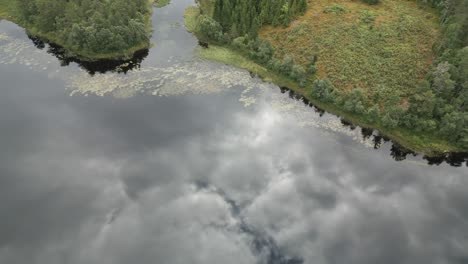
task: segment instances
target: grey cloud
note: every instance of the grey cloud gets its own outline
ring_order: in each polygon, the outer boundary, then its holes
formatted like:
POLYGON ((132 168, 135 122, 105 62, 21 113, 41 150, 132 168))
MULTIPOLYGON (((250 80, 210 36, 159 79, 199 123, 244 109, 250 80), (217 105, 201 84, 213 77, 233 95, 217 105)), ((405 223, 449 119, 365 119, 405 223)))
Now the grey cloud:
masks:
POLYGON ((381 150, 370 149, 344 135, 309 126, 299 126, 312 112, 299 115, 289 114, 283 110, 289 105, 272 105, 269 100, 281 93, 276 90, 251 91, 256 103, 246 109, 239 101, 240 91, 234 89, 220 94, 178 96, 163 98, 146 95, 125 99, 89 96, 69 97, 61 82, 38 73, 32 73, 19 66, 0 66, 2 93, 0 100, 0 120, 2 128, 0 166, 0 263, 25 264, 187 263, 253 263, 257 264, 298 263, 330 264, 403 263, 462 263, 467 260, 468 206, 466 168, 436 167, 424 166, 418 158, 396 163, 388 154, 388 145, 381 150))

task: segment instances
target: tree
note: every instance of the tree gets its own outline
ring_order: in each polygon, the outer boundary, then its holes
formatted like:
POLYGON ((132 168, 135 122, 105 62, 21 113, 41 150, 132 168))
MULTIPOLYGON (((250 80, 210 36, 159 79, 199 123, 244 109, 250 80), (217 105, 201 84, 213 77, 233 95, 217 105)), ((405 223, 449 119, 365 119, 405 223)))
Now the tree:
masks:
POLYGON ((284 74, 284 75, 288 76, 290 75, 292 70, 295 63, 294 62, 294 58, 290 55, 286 55, 288 56, 285 56, 282 62, 280 67, 279 68, 280 73, 284 74))
POLYGON ((468 90, 468 46, 467 46, 462 49, 458 51, 457 57, 458 63, 458 71, 459 71, 458 75, 460 79, 459 82, 463 88, 463 89, 468 90))
POLYGON ((200 33, 207 38, 218 42, 222 42, 223 40, 223 33, 221 25, 216 21, 210 17, 209 16, 201 15, 199 19, 199 33, 200 33))
POLYGON ((388 113, 384 115, 382 119, 382 123, 384 127, 392 129, 397 127, 398 125, 398 119, 397 119, 390 114, 388 113))
POLYGON ((345 98, 344 109, 349 112, 360 114, 364 114, 365 110, 364 104, 365 100, 364 92, 361 88, 356 88, 345 98))
POLYGON ((443 62, 438 64, 436 69, 433 74, 433 87, 437 94, 443 97, 444 98, 449 98, 453 95, 453 91, 455 87, 455 83, 451 78, 450 70, 451 66, 452 65, 447 62, 443 62))
POLYGON ((311 92, 311 96, 318 99, 326 101, 330 101, 333 100, 333 93, 334 89, 333 85, 330 81, 326 80, 315 80, 312 85, 311 92))
POLYGON ((366 114, 366 118, 369 122, 373 123, 377 123, 379 121, 380 113, 379 109, 377 105, 375 105, 373 106, 367 110, 366 114))

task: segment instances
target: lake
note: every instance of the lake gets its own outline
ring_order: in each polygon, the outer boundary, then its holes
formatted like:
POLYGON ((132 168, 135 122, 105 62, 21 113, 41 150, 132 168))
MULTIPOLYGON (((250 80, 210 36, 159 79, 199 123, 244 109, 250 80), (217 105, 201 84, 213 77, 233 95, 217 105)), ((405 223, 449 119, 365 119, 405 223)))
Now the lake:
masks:
POLYGON ((183 26, 183 11, 193 0, 177 0, 168 6, 154 11, 152 49, 140 53, 131 61, 90 63, 64 58, 63 51, 26 34, 23 29, 7 21, 0 21, 0 124, 1 128, 0 187, 0 263, 76 264, 153 263, 183 264, 188 263, 336 264, 395 263, 468 263, 468 164, 466 155, 454 154, 439 158, 430 158, 417 155, 379 136, 378 132, 359 128, 315 107, 290 91, 265 82, 243 70, 198 59, 195 54, 199 43, 183 26))

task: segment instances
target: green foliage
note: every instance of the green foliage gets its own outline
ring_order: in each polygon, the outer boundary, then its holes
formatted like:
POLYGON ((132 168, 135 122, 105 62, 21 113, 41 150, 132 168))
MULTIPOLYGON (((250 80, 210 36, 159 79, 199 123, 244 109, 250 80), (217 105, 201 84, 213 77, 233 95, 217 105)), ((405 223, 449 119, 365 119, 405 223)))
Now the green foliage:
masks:
POLYGON ((199 8, 195 6, 191 6, 187 8, 184 13, 184 18, 185 24, 187 31, 192 32, 196 32, 197 30, 198 23, 198 19, 200 15, 200 8, 199 8))
POLYGON ((440 133, 447 137, 451 137, 455 141, 463 140, 463 137, 467 136, 466 131, 468 123, 468 113, 463 113, 454 111, 445 115, 442 119, 440 133))
POLYGON ((442 16, 442 32, 443 36, 437 48, 439 56, 435 63, 437 63, 429 77, 430 84, 425 92, 419 95, 413 96, 412 101, 411 111, 414 115, 417 123, 423 123, 429 120, 436 123, 438 128, 438 134, 457 144, 466 149, 468 145, 468 33, 468 1, 464 0, 436 0, 431 3, 441 8, 442 16))
POLYGON ((149 42, 148 22, 151 11, 148 0, 136 0, 132 1, 120 0, 107 1, 103 0, 76 0, 72 1, 54 0, 15 0, 19 16, 18 20, 36 33, 47 36, 53 36, 60 44, 80 53, 93 54, 101 54, 118 52, 149 42))
POLYGON ((274 50, 270 43, 266 41, 259 41, 261 42, 257 45, 253 51, 253 56, 252 54, 253 59, 262 63, 266 63, 272 58, 274 51, 274 50))
POLYGON ((361 12, 360 17, 361 22, 365 23, 366 24, 370 24, 368 25, 374 24, 375 20, 375 15, 372 11, 366 10, 365 10, 361 12))
POLYGON ((387 113, 383 116, 382 121, 382 125, 387 128, 392 129, 396 128, 398 125, 398 117, 395 116, 390 114, 391 113, 387 113))
POLYGON ((311 75, 315 74, 317 71, 316 65, 314 64, 310 64, 307 69, 307 73, 311 75))
POLYGON ((332 101, 334 96, 334 89, 333 85, 330 81, 326 80, 315 80, 312 85, 311 90, 311 96, 317 99, 322 100, 328 102, 332 101))
POLYGON ((293 56, 289 55, 288 55, 286 56, 285 56, 279 68, 280 73, 281 73, 286 76, 290 74, 293 68, 295 62, 293 56))
POLYGON ((345 98, 344 109, 345 110, 349 112, 361 115, 365 113, 366 109, 365 108, 365 94, 363 90, 359 88, 355 88, 350 94, 347 94, 345 98))
POLYGON ((366 111, 366 120, 372 123, 377 123, 380 119, 380 113, 379 109, 377 105, 374 105, 366 111))
POLYGON ((154 3, 157 8, 161 8, 166 6, 170 4, 171 0, 155 0, 154 3))
POLYGON ((237 37, 232 41, 232 45, 236 48, 240 50, 247 50, 248 48, 248 39, 245 37, 237 37))
POLYGON ((267 0, 252 1, 248 0, 215 0, 214 4, 213 19, 219 22, 224 32, 230 32, 233 37, 243 36, 248 34, 250 38, 256 38, 259 27, 266 24, 270 24, 276 26, 287 26, 294 17, 305 12, 307 7, 307 0, 279 0, 275 1, 267 0))
POLYGON ((379 3, 379 0, 361 0, 364 2, 371 5, 375 5, 379 3))
POLYGON ((442 97, 446 98, 450 98, 453 94, 456 82, 455 81, 451 79, 450 68, 454 66, 451 65, 447 62, 443 62, 438 64, 436 68, 433 72, 433 84, 432 86, 435 93, 442 97))
POLYGON ((325 13, 333 13, 337 14, 346 12, 346 9, 343 7, 339 5, 335 5, 331 6, 326 6, 323 11, 325 13))
POLYGON ((462 86, 464 91, 468 91, 468 46, 467 46, 462 49, 458 51, 457 58, 457 65, 459 80, 460 85, 462 86))
POLYGON ((198 33, 199 33, 206 38, 213 41, 221 43, 225 41, 221 25, 211 17, 205 15, 201 15, 199 18, 198 27, 198 33))

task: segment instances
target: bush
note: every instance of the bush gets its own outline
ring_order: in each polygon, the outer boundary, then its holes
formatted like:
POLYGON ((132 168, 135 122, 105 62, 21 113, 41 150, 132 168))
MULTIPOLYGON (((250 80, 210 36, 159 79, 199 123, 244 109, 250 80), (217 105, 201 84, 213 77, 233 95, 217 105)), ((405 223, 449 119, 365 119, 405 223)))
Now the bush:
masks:
POLYGON ((261 62, 261 63, 265 63, 269 61, 272 57, 274 53, 274 49, 270 43, 266 41, 261 41, 258 47, 255 57, 255 59, 261 62))
POLYGON ((380 113, 379 109, 377 105, 375 105, 373 106, 367 110, 366 114, 366 118, 369 122, 373 123, 377 123, 378 122, 380 117, 380 113))
POLYGON ((247 48, 248 41, 247 40, 245 37, 237 37, 232 41, 232 45, 236 48, 240 50, 246 50, 247 48))
POLYGON ((366 24, 373 24, 375 21, 375 17, 374 13, 368 10, 365 10, 361 12, 360 17, 360 21, 366 24))
POLYGON ((311 75, 315 74, 317 71, 316 65, 313 64, 309 65, 309 66, 307 70, 307 73, 311 75))
POLYGON ((281 65, 281 61, 275 58, 271 58, 269 62, 268 60, 267 67, 270 69, 275 71, 279 71, 281 65))
POLYGON ((400 123, 400 119, 402 119, 405 115, 405 110, 399 105, 394 105, 385 109, 385 113, 382 119, 382 123, 385 127, 389 128, 393 128, 397 127, 400 123))
POLYGON ((304 86, 306 82, 306 72, 302 66, 298 65, 294 65, 289 75, 292 79, 298 82, 299 82, 300 86, 304 86))
POLYGON ((392 129, 397 127, 398 125, 398 120, 393 117, 388 113, 387 114, 386 113, 382 119, 382 123, 384 127, 392 129))
POLYGON ((201 15, 200 18, 198 25, 200 29, 197 31, 205 37, 213 41, 218 42, 224 42, 224 36, 221 25, 211 17, 203 15, 201 15))
POLYGON ((283 74, 283 75, 290 76, 292 70, 295 63, 294 62, 294 58, 290 55, 286 55, 288 56, 285 56, 280 66, 279 67, 279 72, 283 74))
POLYGON ((363 114, 365 113, 365 109, 364 105, 365 101, 364 92, 362 89, 357 88, 352 91, 345 99, 344 108, 345 110, 352 113, 363 114))
POLYGON ((331 12, 338 14, 338 13, 342 13, 346 12, 346 9, 343 7, 339 5, 334 5, 332 6, 326 6, 323 11, 325 13, 333 13, 331 12))
POLYGON ((445 115, 442 119, 440 130, 440 132, 443 136, 447 136, 449 138, 453 140, 456 140, 461 137, 464 132, 464 129, 466 129, 468 121, 468 114, 464 114, 460 112, 455 112, 455 111, 445 115))
POLYGON ((326 80, 315 80, 312 85, 311 94, 312 97, 325 101, 332 101, 334 97, 334 89, 333 85, 330 81, 326 80))

